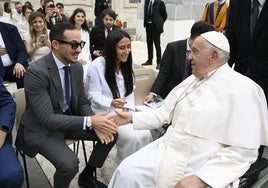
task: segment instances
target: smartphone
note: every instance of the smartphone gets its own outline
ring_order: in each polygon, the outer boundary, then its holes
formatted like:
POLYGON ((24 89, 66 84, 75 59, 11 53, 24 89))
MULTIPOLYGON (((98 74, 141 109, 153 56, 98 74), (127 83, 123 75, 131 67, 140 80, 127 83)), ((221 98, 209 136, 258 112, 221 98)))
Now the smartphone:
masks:
POLYGON ((41 43, 45 41, 46 39, 47 41, 47 35, 46 34, 42 34, 40 37, 40 41, 41 43))

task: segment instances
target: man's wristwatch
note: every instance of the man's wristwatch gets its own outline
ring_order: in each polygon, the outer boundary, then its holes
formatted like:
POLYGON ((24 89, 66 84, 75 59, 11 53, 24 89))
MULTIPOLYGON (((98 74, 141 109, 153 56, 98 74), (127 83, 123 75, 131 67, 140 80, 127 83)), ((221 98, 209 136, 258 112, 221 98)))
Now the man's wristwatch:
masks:
POLYGON ((91 118, 92 117, 88 116, 86 118, 86 125, 87 129, 92 130, 92 125, 91 118))
POLYGON ((7 133, 9 132, 9 128, 7 126, 3 125, 1 127, 0 125, 0 130, 4 132, 8 132, 7 133))

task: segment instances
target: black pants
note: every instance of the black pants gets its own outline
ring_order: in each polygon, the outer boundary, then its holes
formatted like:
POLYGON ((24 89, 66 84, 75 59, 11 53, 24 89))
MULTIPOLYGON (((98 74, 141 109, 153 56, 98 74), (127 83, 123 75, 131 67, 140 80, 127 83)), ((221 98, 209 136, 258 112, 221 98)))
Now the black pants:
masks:
POLYGON ((113 142, 109 143, 108 145, 102 144, 100 142, 94 131, 79 130, 74 132, 66 133, 65 135, 59 132, 55 132, 55 133, 51 135, 45 140, 40 148, 39 153, 42 155, 54 165, 56 169, 54 176, 54 188, 67 188, 74 177, 78 171, 78 164, 79 162, 77 157, 73 151, 65 144, 65 139, 89 140, 98 141, 94 148, 89 159, 88 164, 93 167, 101 168, 106 159, 110 151, 116 142, 118 134, 114 135, 115 138, 113 142))
POLYGON ((148 58, 149 61, 152 61, 153 57, 153 42, 155 45, 156 50, 157 64, 160 64, 161 60, 161 53, 160 38, 161 32, 160 32, 152 26, 154 25, 152 24, 147 24, 146 29, 146 38, 147 42, 148 58))
POLYGON ((4 67, 4 71, 3 80, 5 81, 16 82, 17 88, 17 89, 25 87, 24 86, 24 76, 20 78, 16 78, 16 75, 13 75, 14 65, 10 65, 12 66, 4 67))

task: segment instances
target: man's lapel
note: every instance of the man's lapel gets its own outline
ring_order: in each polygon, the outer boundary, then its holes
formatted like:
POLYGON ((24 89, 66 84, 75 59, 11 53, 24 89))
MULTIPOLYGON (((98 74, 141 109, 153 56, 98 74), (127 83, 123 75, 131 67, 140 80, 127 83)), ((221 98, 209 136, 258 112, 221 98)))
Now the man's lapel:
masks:
POLYGON ((56 63, 53 58, 52 53, 51 53, 45 58, 47 58, 46 63, 47 63, 48 71, 49 74, 52 82, 54 87, 55 89, 55 96, 53 97, 57 97, 57 98, 59 102, 60 108, 62 109, 64 108, 63 101, 63 91, 62 87, 61 80, 59 73, 58 68, 56 64, 56 63))

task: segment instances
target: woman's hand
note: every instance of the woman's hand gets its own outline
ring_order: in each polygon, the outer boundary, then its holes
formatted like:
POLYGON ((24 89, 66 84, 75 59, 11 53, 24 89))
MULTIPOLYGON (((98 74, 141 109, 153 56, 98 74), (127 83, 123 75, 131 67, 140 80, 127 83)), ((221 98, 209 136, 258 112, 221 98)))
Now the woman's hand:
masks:
POLYGON ((123 108, 124 106, 127 102, 126 103, 125 99, 121 98, 116 98, 118 99, 113 99, 111 103, 111 105, 115 107, 116 108, 123 108))

